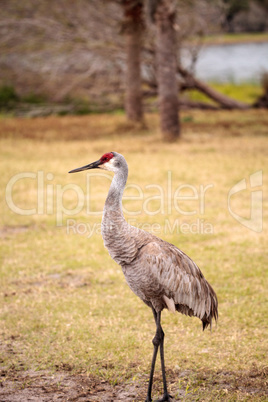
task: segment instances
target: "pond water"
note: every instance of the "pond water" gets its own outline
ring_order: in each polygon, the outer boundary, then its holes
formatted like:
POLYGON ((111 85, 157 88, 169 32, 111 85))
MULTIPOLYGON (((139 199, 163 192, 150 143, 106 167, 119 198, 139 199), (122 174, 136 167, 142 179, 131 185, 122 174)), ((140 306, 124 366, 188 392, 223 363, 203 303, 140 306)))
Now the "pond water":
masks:
MULTIPOLYGON (((227 82, 238 83, 247 81, 254 82, 259 82, 261 75, 264 71, 268 71, 268 42, 266 43, 252 43, 244 44, 222 45, 216 45, 204 47, 200 50, 195 68, 195 73, 197 77, 205 81, 227 82)), ((185 67, 189 62, 189 55, 185 49, 182 54, 185 67)))

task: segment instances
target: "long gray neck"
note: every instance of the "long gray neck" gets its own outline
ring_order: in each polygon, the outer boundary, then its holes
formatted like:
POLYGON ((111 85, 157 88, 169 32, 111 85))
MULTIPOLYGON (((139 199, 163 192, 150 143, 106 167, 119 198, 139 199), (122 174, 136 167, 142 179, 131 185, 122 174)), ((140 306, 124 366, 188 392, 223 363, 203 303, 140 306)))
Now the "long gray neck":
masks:
POLYGON ((116 172, 112 181, 107 198, 105 203, 101 229, 105 247, 107 248, 110 255, 116 262, 122 266, 131 263, 135 257, 140 247, 147 239, 151 239, 149 235, 142 231, 128 224, 123 215, 122 208, 122 198, 128 175, 128 166, 123 156, 114 152, 116 156, 115 166, 116 172))
POLYGON ((114 211, 118 211, 121 215, 122 213, 122 198, 124 189, 127 181, 128 173, 128 168, 126 162, 115 174, 110 187, 107 198, 106 199, 105 206, 104 208, 105 212, 114 211))

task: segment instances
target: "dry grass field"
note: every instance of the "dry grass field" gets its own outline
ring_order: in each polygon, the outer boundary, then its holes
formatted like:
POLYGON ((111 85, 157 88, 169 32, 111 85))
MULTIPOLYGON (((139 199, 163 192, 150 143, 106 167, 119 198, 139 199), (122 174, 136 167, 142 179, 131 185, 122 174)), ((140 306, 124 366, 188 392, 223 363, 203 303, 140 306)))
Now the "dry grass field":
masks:
MULTIPOLYGON (((167 373, 170 392, 175 400, 200 401, 267 401, 267 233, 268 117, 267 111, 251 110, 246 112, 232 111, 211 112, 191 111, 182 113, 182 138, 175 144, 162 143, 156 114, 146 116, 147 131, 127 124, 123 115, 92 115, 80 117, 56 117, 29 119, 0 118, 1 208, 0 244, 1 250, 1 301, 0 352, 1 376, 0 401, 144 401, 152 352, 152 340, 155 329, 152 313, 129 289, 119 266, 113 262, 104 248, 100 232, 101 212, 110 182, 109 174, 102 176, 97 172, 68 175, 69 170, 96 160, 105 152, 116 151, 125 155, 129 165, 129 178, 124 200, 125 216, 131 223, 154 233, 179 247, 195 260, 217 293, 219 301, 219 321, 212 331, 202 332, 199 320, 163 311, 167 373), (230 189, 236 189, 231 197, 230 189)), ((156 399, 162 394, 160 366, 158 361, 153 394, 156 399)))

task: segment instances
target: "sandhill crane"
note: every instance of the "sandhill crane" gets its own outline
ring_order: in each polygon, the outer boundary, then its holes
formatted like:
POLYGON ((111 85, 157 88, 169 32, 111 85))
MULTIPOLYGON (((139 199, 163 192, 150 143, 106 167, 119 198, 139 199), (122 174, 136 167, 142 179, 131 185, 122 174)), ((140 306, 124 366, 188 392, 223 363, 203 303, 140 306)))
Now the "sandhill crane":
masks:
POLYGON ((151 397, 154 371, 157 354, 160 347, 160 354, 164 394, 160 401, 170 401, 172 397, 168 394, 164 359, 164 334, 161 324, 161 312, 165 308, 173 312, 177 311, 185 315, 198 317, 203 322, 203 329, 212 324, 212 319, 218 320, 218 304, 216 294, 195 263, 184 253, 173 245, 145 231, 129 225, 124 218, 122 210, 122 197, 128 175, 128 166, 124 157, 117 152, 110 152, 105 154, 97 161, 87 165, 70 171, 71 173, 98 168, 115 172, 105 204, 101 228, 104 244, 112 258, 121 266, 127 282, 132 291, 148 306, 152 309, 156 326, 156 333, 153 339, 154 348, 147 394, 146 402, 152 402, 151 397))

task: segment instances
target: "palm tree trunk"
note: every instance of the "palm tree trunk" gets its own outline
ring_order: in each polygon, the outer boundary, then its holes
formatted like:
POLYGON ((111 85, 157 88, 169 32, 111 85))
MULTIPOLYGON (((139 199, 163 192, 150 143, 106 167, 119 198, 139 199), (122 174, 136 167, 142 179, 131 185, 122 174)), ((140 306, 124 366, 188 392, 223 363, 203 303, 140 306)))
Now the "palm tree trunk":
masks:
POLYGON ((175 6, 173 0, 158 0, 157 3, 155 13, 155 21, 157 29, 156 46, 157 77, 158 81, 158 92, 160 112, 161 129, 164 139, 168 141, 173 141, 177 139, 180 133, 179 118, 178 88, 176 74, 177 69, 176 60, 176 38, 174 26, 175 14, 175 6))
POLYGON ((126 83, 125 108, 128 120, 136 122, 143 122, 142 92, 141 89, 141 78, 140 57, 142 41, 142 33, 144 25, 143 18, 143 2, 138 0, 123 0, 124 14, 124 27, 123 27, 126 39, 126 56, 127 54, 126 83))

